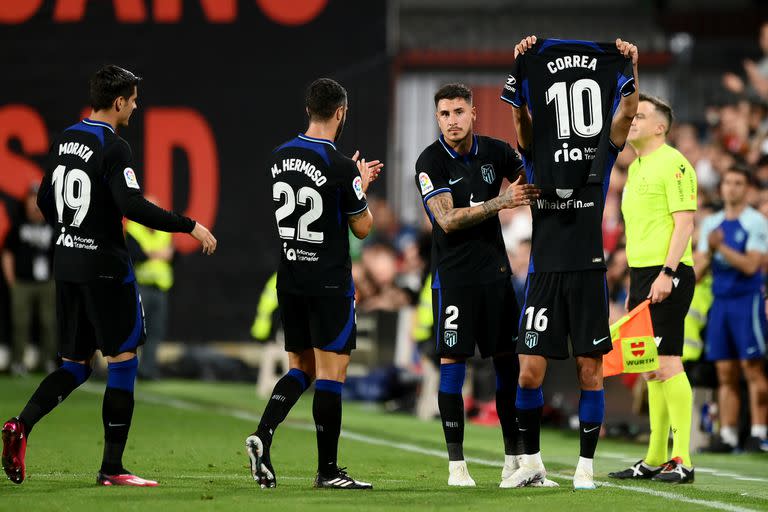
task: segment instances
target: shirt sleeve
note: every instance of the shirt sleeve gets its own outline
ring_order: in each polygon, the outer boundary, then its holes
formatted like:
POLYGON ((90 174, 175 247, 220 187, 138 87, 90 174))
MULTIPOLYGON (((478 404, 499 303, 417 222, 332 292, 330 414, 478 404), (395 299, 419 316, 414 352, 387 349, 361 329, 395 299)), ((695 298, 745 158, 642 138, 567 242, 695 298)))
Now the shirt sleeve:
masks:
POLYGON ((525 55, 520 55, 515 61, 503 87, 501 95, 501 100, 511 104, 514 106, 519 108, 525 104, 525 100, 522 89, 522 75, 524 64, 524 59, 525 55))
POLYGON ((429 214, 432 215, 427 205, 427 201, 434 196, 443 193, 452 193, 442 171, 442 167, 431 154, 431 150, 427 149, 419 157, 416 164, 416 172, 415 179, 416 185, 419 190, 424 206, 429 214))
POLYGON ((760 212, 755 212, 750 218, 747 226, 745 226, 748 234, 748 236, 745 248, 746 251, 756 251, 762 253, 768 253, 768 221, 760 212))
POLYGON ((667 202, 670 213, 681 211, 695 211, 697 208, 697 181, 695 171, 691 165, 685 160, 681 158, 678 162, 676 168, 665 171, 664 183, 667 202))
POLYGON ((709 251, 709 247, 708 238, 710 234, 713 230, 715 226, 714 222, 714 216, 710 215, 703 220, 699 229, 698 240, 696 248, 697 252, 705 253, 709 251))
POLYGON ((635 80, 633 66, 631 58, 627 58, 625 61, 623 71, 619 76, 617 85, 621 96, 625 97, 634 93, 636 89, 635 84, 635 80))
POLYGON ((130 148, 124 141, 118 140, 107 148, 104 155, 105 179, 111 191, 114 200, 123 215, 127 218, 152 229, 168 232, 192 232, 196 222, 191 219, 163 209, 145 199, 142 194, 135 172, 132 167, 132 157, 130 148))
POLYGON ((522 169, 524 169, 524 165, 519 153, 515 150, 508 143, 504 143, 504 163, 503 174, 509 181, 514 182, 522 169))
POLYGON ((342 209, 343 213, 347 215, 354 215, 364 211, 368 206, 367 200, 362 188, 362 178, 354 161, 348 159, 344 164, 347 168, 347 172, 343 173, 345 177, 341 185, 342 209))

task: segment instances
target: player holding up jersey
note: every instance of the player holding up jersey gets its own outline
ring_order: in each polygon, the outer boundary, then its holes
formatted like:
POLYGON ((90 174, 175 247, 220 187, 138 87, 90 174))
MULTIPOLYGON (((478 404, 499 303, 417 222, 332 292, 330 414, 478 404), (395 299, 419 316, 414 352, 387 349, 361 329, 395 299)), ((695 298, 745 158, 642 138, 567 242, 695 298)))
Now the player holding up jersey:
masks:
POLYGON ((145 334, 143 312, 132 265, 124 239, 122 221, 124 217, 156 230, 188 233, 202 243, 204 253, 213 254, 217 241, 206 228, 193 220, 160 208, 144 199, 134 171, 130 145, 115 133, 119 127, 126 126, 137 105, 139 77, 113 64, 99 70, 90 81, 91 116, 66 129, 52 144, 45 175, 38 193, 38 205, 49 223, 56 227, 54 269, 56 284, 58 329, 62 366, 44 379, 18 417, 8 420, 2 428, 3 448, 2 463, 8 478, 19 485, 25 478, 25 456, 27 440, 34 426, 91 375, 91 360, 98 348, 108 361, 108 373, 102 413, 105 438, 102 464, 96 480, 99 485, 156 486, 157 482, 135 476, 123 466, 122 458, 131 423, 134 406, 134 384, 138 368, 137 347, 144 343, 145 334))
POLYGON ((525 448, 522 467, 501 484, 506 487, 518 487, 541 481, 547 475, 540 454, 540 418, 544 402, 542 386, 549 358, 562 359, 569 357, 568 338, 576 361, 581 394, 579 405, 580 433, 580 455, 573 482, 575 489, 594 489, 592 463, 604 415, 602 355, 611 350, 608 316, 608 303, 602 240, 602 213, 612 166, 624 143, 638 104, 636 85, 638 51, 634 45, 620 40, 613 44, 557 40, 537 41, 534 35, 522 40, 515 48, 516 62, 502 93, 502 100, 512 104, 514 121, 529 183, 542 187, 542 196, 532 204, 533 227, 531 256, 517 350, 520 357, 520 376, 516 402, 519 424, 525 448))

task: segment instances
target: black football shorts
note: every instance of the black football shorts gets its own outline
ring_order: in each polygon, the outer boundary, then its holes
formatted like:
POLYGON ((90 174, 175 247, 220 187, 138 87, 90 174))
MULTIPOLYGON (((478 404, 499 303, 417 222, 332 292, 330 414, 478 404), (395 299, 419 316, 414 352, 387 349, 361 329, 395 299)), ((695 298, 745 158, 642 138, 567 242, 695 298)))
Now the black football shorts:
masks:
POLYGON ((278 301, 285 338, 285 349, 289 352, 299 353, 307 349, 315 348, 331 352, 348 354, 356 347, 356 323, 354 297, 336 296, 311 296, 278 292, 278 301))
POLYGON ((435 321, 436 344, 438 355, 445 357, 474 355, 476 346, 483 358, 505 353, 514 353, 516 336, 516 320, 519 310, 511 280, 506 278, 489 284, 475 286, 433 289, 433 317, 435 321))
MULTIPOLYGON (((684 264, 680 264, 673 279, 672 293, 663 301, 649 306, 654 335, 658 343, 658 355, 667 355, 682 356, 684 344, 684 323, 693 297, 695 286, 695 276, 693 268, 684 264)), ((630 290, 629 305, 630 311, 647 298, 654 280, 661 274, 661 266, 630 268, 630 290)))
POLYGON ((143 309, 138 288, 135 282, 125 283, 107 280, 78 283, 62 281, 56 281, 57 319, 61 357, 74 360, 88 360, 98 348, 104 356, 114 356, 126 352, 135 352, 138 346, 143 345, 146 336, 143 309))
POLYGON ((525 300, 519 319, 519 338, 517 346, 517 354, 538 355, 554 359, 565 359, 571 356, 595 356, 609 352, 612 348, 609 326, 607 287, 604 269, 563 272, 538 272, 529 274, 526 285, 525 300), (568 342, 569 337, 571 348, 570 352, 568 342))

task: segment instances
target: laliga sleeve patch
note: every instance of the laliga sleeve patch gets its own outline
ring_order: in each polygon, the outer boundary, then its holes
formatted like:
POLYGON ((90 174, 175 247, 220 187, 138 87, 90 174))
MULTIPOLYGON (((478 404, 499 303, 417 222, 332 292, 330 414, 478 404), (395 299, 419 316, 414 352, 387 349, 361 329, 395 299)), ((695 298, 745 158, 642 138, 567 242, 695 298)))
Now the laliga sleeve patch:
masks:
POLYGON ((419 183, 422 195, 424 195, 434 190, 434 186, 431 180, 426 172, 421 172, 418 176, 419 183))
POLYGON ((353 179, 353 189, 358 199, 363 199, 364 195, 364 193, 362 189, 362 179, 359 175, 353 179))
POLYGON ((126 184, 129 188, 140 189, 136 176, 132 168, 125 168, 124 172, 124 176, 126 184))

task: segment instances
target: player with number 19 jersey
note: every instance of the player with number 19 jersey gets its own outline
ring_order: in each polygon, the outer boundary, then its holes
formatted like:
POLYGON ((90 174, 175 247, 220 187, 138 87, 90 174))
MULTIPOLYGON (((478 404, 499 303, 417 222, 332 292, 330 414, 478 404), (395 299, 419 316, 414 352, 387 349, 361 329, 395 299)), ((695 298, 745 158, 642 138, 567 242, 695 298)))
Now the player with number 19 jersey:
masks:
POLYGON ((127 142, 116 134, 108 123, 85 119, 68 128, 53 141, 48 169, 39 192, 40 206, 47 218, 56 222, 55 276, 57 280, 81 283, 96 280, 132 281, 133 272, 123 233, 123 212, 131 208, 133 203, 141 203, 142 212, 131 219, 158 230, 176 232, 191 232, 195 224, 193 220, 155 207, 143 198, 133 165, 131 149, 127 142))
POLYGON ((171 232, 192 232, 196 221, 155 206, 143 197, 133 166, 130 145, 117 135, 110 124, 86 118, 65 130, 53 140, 47 165, 48 169, 38 192, 38 204, 47 221, 55 226, 54 272, 57 285, 57 312, 61 356, 75 360, 89 359, 97 347, 106 356, 114 356, 120 353, 135 350, 144 340, 143 312, 130 258, 125 244, 122 221, 124 216, 153 229, 171 232))

